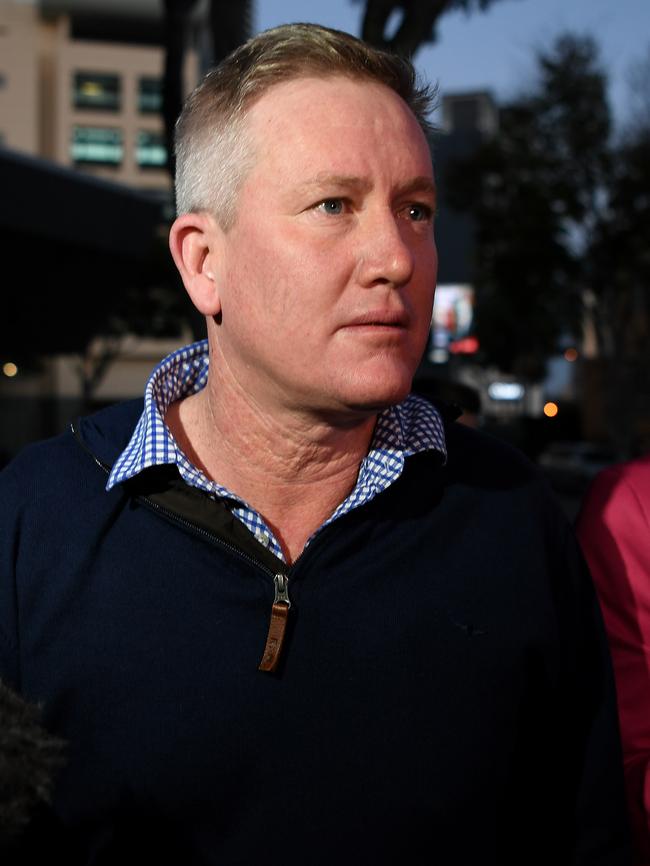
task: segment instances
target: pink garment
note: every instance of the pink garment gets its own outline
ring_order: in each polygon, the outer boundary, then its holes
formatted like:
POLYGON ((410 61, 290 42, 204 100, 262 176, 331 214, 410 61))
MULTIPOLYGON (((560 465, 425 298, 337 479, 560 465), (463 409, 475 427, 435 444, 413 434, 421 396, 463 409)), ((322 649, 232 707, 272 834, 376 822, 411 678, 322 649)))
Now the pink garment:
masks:
POLYGON ((608 468, 597 476, 586 496, 577 523, 578 536, 591 570, 600 600, 612 655, 616 682, 628 801, 637 850, 637 866, 650 866, 650 455, 608 468))

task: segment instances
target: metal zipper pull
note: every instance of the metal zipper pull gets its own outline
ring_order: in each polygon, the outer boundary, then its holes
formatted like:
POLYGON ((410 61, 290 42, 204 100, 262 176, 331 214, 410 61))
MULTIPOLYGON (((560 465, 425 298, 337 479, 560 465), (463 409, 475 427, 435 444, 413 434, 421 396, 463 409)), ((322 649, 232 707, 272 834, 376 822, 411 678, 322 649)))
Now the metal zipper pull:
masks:
POLYGON ((262 671, 274 672, 279 662, 286 630, 288 610, 292 606, 288 594, 288 580, 286 575, 279 573, 274 576, 275 595, 271 613, 271 618, 264 653, 258 669, 262 671))

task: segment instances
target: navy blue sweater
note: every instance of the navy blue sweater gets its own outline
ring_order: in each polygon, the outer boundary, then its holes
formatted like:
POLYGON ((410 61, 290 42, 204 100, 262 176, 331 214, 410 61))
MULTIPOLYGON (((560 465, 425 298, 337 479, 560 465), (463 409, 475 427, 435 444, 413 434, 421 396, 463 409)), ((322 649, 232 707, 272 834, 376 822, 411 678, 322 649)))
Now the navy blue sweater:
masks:
POLYGON ((134 482, 105 493, 107 471, 130 437, 142 405, 134 401, 84 419, 74 432, 26 449, 0 477, 0 676, 31 700, 41 702, 47 727, 70 744, 49 819, 26 835, 24 859, 63 852, 68 866, 82 864, 333 864, 434 863, 440 866, 623 864, 628 862, 615 702, 608 655, 592 586, 566 521, 532 466, 507 446, 454 423, 447 430, 449 458, 445 466, 432 452, 408 458, 402 478, 377 498, 329 525, 290 569, 268 552, 219 504, 180 482, 174 470, 149 469, 134 482), (276 572, 288 574, 291 606, 281 664, 274 674, 257 670, 266 640, 276 572))

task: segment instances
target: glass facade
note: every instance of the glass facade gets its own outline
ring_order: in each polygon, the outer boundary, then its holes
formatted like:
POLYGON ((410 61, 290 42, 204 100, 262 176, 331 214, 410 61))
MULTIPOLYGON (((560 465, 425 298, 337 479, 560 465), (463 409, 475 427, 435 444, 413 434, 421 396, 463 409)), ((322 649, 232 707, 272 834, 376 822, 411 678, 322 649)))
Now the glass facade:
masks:
POLYGON ((138 83, 138 108, 139 112, 145 114, 158 113, 162 111, 162 79, 157 77, 140 77, 138 83))
POLYGON ((166 164, 166 158, 167 154, 165 144, 165 138, 163 132, 142 131, 138 131, 136 145, 136 162, 139 168, 145 169, 150 168, 164 168, 166 164))
POLYGON ((72 130, 71 155, 73 162, 80 164, 115 165, 121 164, 124 153, 123 134, 122 130, 113 128, 88 127, 76 126, 72 130))
POLYGON ((88 109, 104 111, 119 111, 121 99, 121 84, 120 77, 115 74, 88 72, 78 72, 73 73, 73 105, 75 109, 88 109))
MULTIPOLYGON (((70 156, 74 164, 89 164, 120 167, 125 161, 125 135, 131 142, 131 133, 125 131, 125 126, 130 128, 130 117, 122 115, 124 107, 131 109, 131 98, 126 99, 126 106, 121 105, 125 87, 137 86, 137 111, 142 114, 158 114, 162 106, 162 77, 141 75, 135 80, 115 74, 75 71, 73 75, 73 103, 75 109, 87 109, 111 111, 116 113, 111 126, 79 124, 72 127, 70 142, 70 156)), ((167 152, 164 132, 139 129, 135 134, 134 161, 138 170, 165 169, 167 162, 167 152)), ((132 161, 129 153, 124 167, 129 168, 132 161)))

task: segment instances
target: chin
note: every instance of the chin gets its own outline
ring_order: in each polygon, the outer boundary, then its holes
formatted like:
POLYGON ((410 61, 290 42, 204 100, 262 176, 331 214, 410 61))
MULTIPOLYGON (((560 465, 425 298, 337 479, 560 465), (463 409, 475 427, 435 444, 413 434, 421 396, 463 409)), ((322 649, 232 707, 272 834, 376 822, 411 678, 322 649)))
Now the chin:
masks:
POLYGON ((350 382, 345 402, 349 407, 366 412, 378 412, 403 401, 410 394, 414 372, 411 368, 400 367, 396 369, 392 367, 363 375, 358 372, 350 382))

